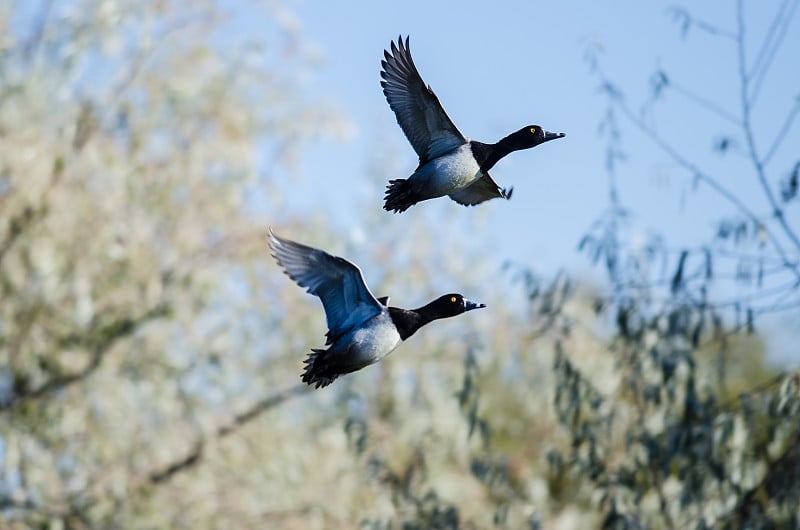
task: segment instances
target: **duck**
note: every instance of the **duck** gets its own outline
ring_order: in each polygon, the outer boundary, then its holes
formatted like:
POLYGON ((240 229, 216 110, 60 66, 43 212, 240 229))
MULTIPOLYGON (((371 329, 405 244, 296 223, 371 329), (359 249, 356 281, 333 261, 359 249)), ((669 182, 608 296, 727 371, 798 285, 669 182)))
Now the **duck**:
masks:
POLYGON ((325 312, 328 330, 326 334, 326 349, 313 348, 304 362, 305 367, 300 379, 305 383, 316 388, 325 387, 342 375, 354 372, 380 361, 421 328, 435 320, 452 317, 486 306, 469 300, 459 293, 446 294, 419 308, 407 309, 389 306, 389 296, 376 298, 369 289, 360 268, 352 262, 319 249, 280 237, 269 229, 268 244, 272 256, 287 275, 309 293, 320 298, 325 312))
POLYGON ((512 152, 532 148, 546 142, 565 137, 565 133, 550 132, 537 125, 527 125, 492 144, 483 143, 464 136, 446 113, 435 93, 422 79, 411 56, 408 35, 403 43, 402 34, 396 43, 391 42, 391 51, 385 50, 381 73, 383 93, 400 126, 419 158, 419 165, 409 178, 389 180, 385 194, 384 210, 400 213, 419 202, 447 195, 459 205, 473 206, 493 198, 511 199, 513 188, 507 190, 499 187, 488 173, 500 159, 512 152))

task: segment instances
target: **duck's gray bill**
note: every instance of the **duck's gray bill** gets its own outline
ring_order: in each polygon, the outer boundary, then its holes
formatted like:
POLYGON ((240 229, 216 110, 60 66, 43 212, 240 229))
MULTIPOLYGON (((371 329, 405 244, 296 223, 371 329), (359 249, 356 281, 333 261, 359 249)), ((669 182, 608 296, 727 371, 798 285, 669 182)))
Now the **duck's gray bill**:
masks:
POLYGON ((486 306, 485 304, 473 302, 465 299, 464 301, 465 305, 465 311, 467 311, 480 308, 485 308, 486 306))
POLYGON ((544 131, 544 138, 543 142, 544 142, 564 137, 566 136, 566 134, 562 132, 556 133, 548 131, 544 131))

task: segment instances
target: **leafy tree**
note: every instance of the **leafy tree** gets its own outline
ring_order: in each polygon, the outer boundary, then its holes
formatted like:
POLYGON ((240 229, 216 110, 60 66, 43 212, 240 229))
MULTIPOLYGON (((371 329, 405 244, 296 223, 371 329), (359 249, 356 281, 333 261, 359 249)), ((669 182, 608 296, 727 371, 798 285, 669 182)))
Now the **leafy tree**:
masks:
MULTIPOLYGON (((287 53, 300 36, 276 25, 270 12, 253 5, 250 11, 272 25, 274 41, 240 42, 236 54, 214 44, 213 33, 224 29, 226 13, 212 1, 193 2, 190 10, 181 1, 86 1, 76 2, 5 2, 0 9, 0 26, 4 27, 0 68, 0 402, 0 527, 26 528, 60 526, 69 528, 162 526, 184 508, 145 510, 154 488, 203 458, 210 439, 223 438, 260 413, 297 394, 297 388, 282 391, 294 368, 275 354, 264 354, 261 330, 279 330, 276 311, 256 312, 257 304, 242 291, 251 289, 272 300, 280 295, 266 266, 264 243, 267 223, 254 220, 250 205, 255 196, 265 211, 276 211, 281 200, 274 184, 291 172, 291 154, 309 139, 304 119, 319 124, 312 130, 338 130, 343 120, 336 114, 294 95, 291 73, 309 62, 303 55, 287 53), (285 74, 269 68, 277 55, 287 67, 285 74), (253 92, 264 104, 253 110, 253 92), (253 153, 269 153, 261 161, 253 153)), ((263 343, 286 352, 285 334, 275 333, 263 343)))
POLYGON ((798 163, 787 139, 795 126, 800 100, 790 101, 784 117, 760 116, 758 104, 776 55, 789 52, 781 47, 798 2, 782 2, 752 56, 745 10, 757 7, 737 0, 735 29, 729 30, 695 18, 689 10, 676 8, 670 12, 685 40, 698 31, 724 41, 737 56, 738 80, 733 98, 696 93, 661 68, 651 77, 651 94, 637 113, 620 88, 604 74, 598 54, 591 50, 587 57, 609 103, 601 129, 607 140, 607 168, 610 178, 610 206, 581 242, 581 249, 605 267, 614 294, 596 301, 597 314, 611 323, 614 332, 607 351, 613 360, 615 385, 611 393, 598 389, 596 380, 574 363, 566 349, 556 344, 555 373, 558 381, 554 404, 560 421, 570 432, 570 450, 554 449, 551 458, 556 476, 574 473, 597 489, 603 528, 749 528, 796 527, 800 524, 798 480, 800 381, 797 374, 782 372, 772 375, 762 370, 763 347, 753 335, 758 317, 799 307, 800 239, 787 211, 795 207, 798 163), (646 137, 699 186, 708 187, 733 208, 733 215, 721 221, 705 246, 671 249, 657 236, 638 248, 625 242, 631 214, 620 202, 616 178, 626 157, 621 133, 630 129, 646 137), (716 119, 722 131, 713 148, 721 155, 738 156, 763 197, 753 196, 691 158, 677 140, 698 142, 690 133, 657 129, 653 124, 667 96, 682 97, 705 116, 716 119), (720 300, 711 294, 732 283, 748 288, 748 294, 720 300), (735 112, 715 102, 732 100, 740 102, 735 112), (676 266, 667 277, 661 264, 673 262, 676 266), (757 133, 756 120, 774 127, 757 133), (737 273, 727 275, 732 262, 737 273))
MULTIPOLYGON (((526 296, 530 321, 523 332, 529 340, 499 351, 483 356, 473 348, 464 359, 462 389, 456 394, 471 444, 461 465, 486 493, 485 513, 476 515, 463 503, 453 503, 431 475, 430 452, 420 451, 396 468, 374 455, 368 461, 399 507, 411 507, 392 519, 367 519, 364 528, 461 528, 473 524, 512 528, 541 528, 543 520, 575 527, 634 528, 793 528, 800 526, 799 437, 800 377, 795 373, 765 368, 765 347, 756 333, 758 318, 798 308, 798 269, 800 246, 788 211, 795 206, 798 161, 787 140, 793 130, 800 100, 790 101, 785 117, 759 120, 776 124, 774 130, 755 133, 757 102, 776 54, 789 51, 780 47, 798 2, 782 2, 752 61, 747 61, 746 19, 742 1, 737 2, 736 30, 723 30, 681 8, 670 11, 684 38, 700 30, 729 43, 739 59, 738 113, 723 109, 711 95, 697 95, 660 68, 651 78, 651 93, 638 112, 603 71, 597 50, 590 49, 586 56, 609 104, 599 129, 608 142, 606 165, 610 184, 610 205, 579 243, 579 248, 606 271, 611 291, 576 289, 562 274, 548 282, 524 266, 510 265, 508 271, 526 296), (622 205, 617 182, 629 154, 624 151, 623 132, 641 133, 700 186, 707 186, 733 207, 733 214, 721 221, 706 245, 670 248, 662 236, 653 236, 643 245, 629 243, 634 223, 632 211, 622 205), (679 96, 720 121, 721 132, 713 148, 718 154, 743 156, 768 208, 755 206, 759 198, 746 193, 690 158, 675 139, 698 143, 691 134, 657 130, 651 123, 669 95, 679 96), (552 363, 552 380, 525 367, 540 367, 543 358, 552 363), (747 289, 745 295, 714 297, 732 286, 747 289), (542 410, 541 395, 548 396, 552 409, 542 410), (544 492, 538 478, 546 476, 544 492)), ((357 453, 369 453, 366 423, 358 431, 357 453)))
MULTIPOLYGON (((387 236, 363 246, 357 237, 332 237, 324 220, 285 214, 285 190, 311 131, 342 131, 342 116, 303 97, 295 75, 311 67, 300 34, 281 4, 247 5, 248 16, 264 18, 263 40, 218 39, 233 12, 216 2, 91 0, 6 3, 0 9, 4 37, 0 51, 0 526, 15 528, 570 528, 797 527, 798 374, 768 369, 758 319, 796 307, 798 253, 791 214, 796 202, 797 163, 789 140, 799 108, 795 102, 772 132, 753 129, 770 72, 798 2, 783 2, 754 57, 743 54, 739 111, 724 110, 712 97, 692 93, 662 68, 652 78, 652 92, 637 110, 603 71, 597 52, 586 54, 609 105, 601 129, 608 143, 609 207, 583 238, 579 248, 607 272, 610 288, 580 286, 566 271, 546 280, 524 264, 509 263, 500 276, 511 286, 480 296, 492 309, 491 318, 462 320, 423 330, 390 359, 316 394, 295 383, 305 348, 321 339, 324 320, 318 306, 274 268, 263 245, 266 225, 280 224, 288 234, 362 262, 376 293, 397 293, 397 285, 410 286, 407 299, 431 296, 430 270, 468 293, 476 290, 493 271, 481 259, 486 247, 453 235, 442 249, 424 214, 403 220, 403 238, 386 215, 363 213, 360 220, 387 236), (702 246, 670 246, 657 236, 636 247, 628 242, 635 216, 623 203, 616 182, 626 167, 623 134, 642 134, 700 185, 708 186, 734 209, 702 246), (651 118, 678 97, 721 120, 716 153, 744 157, 768 209, 684 153, 676 135, 654 129, 651 118), (745 296, 718 299, 725 281, 747 289, 745 296)), ((744 15, 731 32, 677 10, 671 12, 687 40, 701 31, 746 52, 744 15)), ((477 211, 466 227, 437 219, 441 232, 477 233, 484 214, 477 211)), ((370 160, 376 183, 401 171, 370 160)))

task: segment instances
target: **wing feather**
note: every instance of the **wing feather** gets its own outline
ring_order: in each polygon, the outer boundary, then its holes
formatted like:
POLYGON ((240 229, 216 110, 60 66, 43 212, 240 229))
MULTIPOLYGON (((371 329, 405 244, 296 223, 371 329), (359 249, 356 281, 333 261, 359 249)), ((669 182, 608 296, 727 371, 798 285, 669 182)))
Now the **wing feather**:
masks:
POLYGON ((513 192, 513 188, 507 190, 499 187, 493 179, 487 173, 469 186, 455 193, 448 195, 451 199, 460 204, 467 206, 472 206, 494 198, 501 198, 510 199, 513 192))
POLYGON ((404 43, 401 35, 396 43, 391 42, 391 52, 384 51, 385 58, 382 62, 381 85, 390 107, 394 112, 398 123, 419 157, 421 164, 450 152, 467 141, 446 113, 432 89, 425 84, 417 70, 410 53, 408 36, 404 43))
POLYGON ((346 259, 329 254, 322 250, 281 238, 270 230, 268 243, 273 256, 289 277, 310 293, 320 298, 325 310, 328 329, 328 342, 358 326, 381 312, 383 308, 367 286, 360 268, 346 259))

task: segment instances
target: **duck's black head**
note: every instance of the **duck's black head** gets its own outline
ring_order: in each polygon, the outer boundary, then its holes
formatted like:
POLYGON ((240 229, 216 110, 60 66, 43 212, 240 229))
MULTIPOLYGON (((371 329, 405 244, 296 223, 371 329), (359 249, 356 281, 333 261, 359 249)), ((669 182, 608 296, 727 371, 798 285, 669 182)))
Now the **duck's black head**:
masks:
POLYGON ((477 303, 467 300, 459 293, 452 293, 441 296, 421 308, 409 310, 393 307, 388 308, 391 317, 403 341, 412 335, 421 327, 434 320, 456 316, 471 310, 486 307, 485 304, 477 303))
POLYGON ((528 125, 502 139, 498 144, 503 144, 511 151, 531 148, 554 139, 565 137, 565 133, 555 133, 548 131, 537 125, 528 125))
POLYGON ((544 130, 541 126, 535 125, 528 125, 509 135, 494 144, 486 144, 472 140, 471 143, 472 152, 482 171, 487 172, 502 158, 514 151, 532 148, 545 142, 564 137, 566 133, 555 133, 544 130))
POLYGON ((459 315, 470 310, 486 307, 485 304, 473 302, 464 298, 461 294, 455 293, 451 293, 440 297, 425 306, 426 312, 434 318, 445 318, 459 315))

